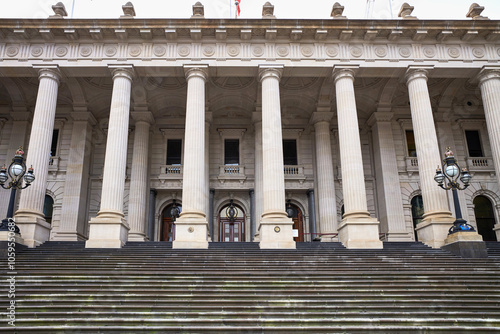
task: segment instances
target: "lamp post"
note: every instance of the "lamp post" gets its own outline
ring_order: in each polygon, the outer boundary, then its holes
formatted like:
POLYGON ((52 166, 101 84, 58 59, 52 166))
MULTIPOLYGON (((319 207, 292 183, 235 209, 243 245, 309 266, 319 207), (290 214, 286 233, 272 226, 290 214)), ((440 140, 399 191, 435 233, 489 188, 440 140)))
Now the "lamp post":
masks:
POLYGON ((172 205, 172 209, 171 207, 170 213, 172 221, 173 223, 180 215, 180 211, 176 203, 176 201, 174 198, 172 205))
MULTIPOLYGON (((5 164, 0 170, 0 186, 5 189, 11 189, 10 199, 6 218, 2 220, 0 227, 0 231, 10 231, 13 229, 9 229, 9 220, 11 220, 13 216, 15 198, 17 189, 24 189, 29 186, 35 179, 33 167, 27 168, 23 158, 24 153, 22 148, 20 146, 7 170, 5 164), (10 176, 10 181, 7 186, 5 184, 8 180, 10 176), (23 178, 26 184, 23 187, 23 178)), ((14 232, 20 234, 20 231, 13 221, 14 227, 14 232)))
POLYGON ((457 190, 464 190, 469 186, 471 178, 472 178, 466 168, 460 169, 452 152, 448 146, 443 162, 442 169, 438 166, 434 179, 440 187, 446 190, 452 190, 456 219, 453 226, 449 230, 449 235, 458 232, 475 232, 474 227, 466 222, 468 221, 463 219, 460 207, 457 190), (458 182, 459 178, 463 185, 463 186, 458 182))

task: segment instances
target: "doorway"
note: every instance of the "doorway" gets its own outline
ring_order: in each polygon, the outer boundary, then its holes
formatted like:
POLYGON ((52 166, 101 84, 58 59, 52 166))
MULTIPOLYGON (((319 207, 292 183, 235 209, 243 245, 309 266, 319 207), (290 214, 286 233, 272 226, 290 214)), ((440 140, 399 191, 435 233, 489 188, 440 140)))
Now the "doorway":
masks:
POLYGON ((182 207, 176 203, 174 199, 173 203, 169 204, 162 212, 160 235, 160 241, 175 241, 175 221, 177 217, 179 217, 180 212, 182 211, 182 207))
POLYGON ((304 242, 303 219, 303 215, 299 207, 293 204, 289 201, 287 201, 286 210, 288 217, 292 219, 293 223, 294 237, 294 241, 297 242, 304 242))
POLYGON ((219 214, 219 229, 220 233, 219 240, 222 242, 241 242, 245 241, 245 214, 242 208, 235 204, 231 200, 229 204, 222 208, 219 214))
POLYGON ((476 222, 478 230, 478 233, 482 236, 484 241, 497 241, 496 233, 493 229, 495 224, 495 217, 492 203, 487 197, 483 196, 478 196, 473 199, 474 209, 474 213, 476 218, 476 222))

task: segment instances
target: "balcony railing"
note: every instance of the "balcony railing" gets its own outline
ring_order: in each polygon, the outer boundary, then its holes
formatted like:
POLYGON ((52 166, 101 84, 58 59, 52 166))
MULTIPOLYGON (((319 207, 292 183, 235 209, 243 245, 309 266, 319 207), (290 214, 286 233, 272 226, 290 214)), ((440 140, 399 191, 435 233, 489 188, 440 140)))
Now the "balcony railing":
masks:
POLYGON ((406 171, 410 173, 418 172, 418 161, 417 157, 406 157, 406 171))
POLYGON ((49 162, 49 166, 48 171, 50 173, 57 174, 59 168, 59 164, 60 158, 57 156, 50 156, 49 162))
POLYGON ((168 180, 166 179, 175 180, 182 180, 183 176, 183 166, 181 165, 161 165, 160 168, 159 179, 162 180, 168 180))
POLYGON ((285 180, 298 180, 301 184, 306 178, 304 174, 304 167, 299 165, 285 165, 284 168, 284 172, 285 180))
POLYGON ((243 165, 220 165, 219 174, 218 178, 221 183, 223 183, 226 181, 236 180, 242 183, 246 180, 246 177, 243 165))
POLYGON ((495 171, 492 157, 467 157, 466 160, 467 167, 470 172, 488 172, 492 173, 495 171))

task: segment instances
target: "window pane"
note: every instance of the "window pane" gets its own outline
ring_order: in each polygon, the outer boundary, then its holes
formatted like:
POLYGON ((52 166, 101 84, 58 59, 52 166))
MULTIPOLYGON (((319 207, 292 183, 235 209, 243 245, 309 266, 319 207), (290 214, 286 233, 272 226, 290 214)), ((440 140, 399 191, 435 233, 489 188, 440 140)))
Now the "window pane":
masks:
POLYGON ((479 131, 465 131, 466 138, 469 155, 469 157, 482 157, 483 155, 480 139, 479 131))
POLYGON ((182 140, 180 139, 169 139, 167 142, 167 159, 166 164, 169 165, 179 165, 181 164, 182 144, 182 140))
POLYGON ((408 156, 411 157, 416 157, 417 155, 415 143, 414 134, 412 130, 407 130, 406 133, 406 139, 408 152, 408 156))
POLYGON ((283 149, 284 161, 284 165, 298 165, 297 153, 297 149, 296 140, 292 139, 294 140, 283 140, 283 149))
POLYGON ((225 139, 224 148, 224 164, 227 165, 239 165, 239 140, 237 139, 225 139))
POLYGON ((57 152, 57 145, 58 141, 59 131, 58 129, 54 130, 53 131, 53 135, 51 145, 51 150, 50 154, 51 156, 55 156, 57 152))

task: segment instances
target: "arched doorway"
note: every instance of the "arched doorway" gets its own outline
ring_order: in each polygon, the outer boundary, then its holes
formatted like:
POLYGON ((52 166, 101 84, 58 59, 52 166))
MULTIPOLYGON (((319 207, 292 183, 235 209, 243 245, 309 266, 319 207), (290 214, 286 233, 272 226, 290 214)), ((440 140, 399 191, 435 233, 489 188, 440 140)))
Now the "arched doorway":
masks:
POLYGON ((294 237, 294 241, 299 242, 303 242, 304 240, 303 221, 303 216, 301 211, 299 207, 293 204, 289 201, 287 201, 286 210, 287 213, 289 218, 292 218, 293 222, 294 237))
POLYGON ((171 241, 175 240, 175 220, 179 215, 182 210, 181 206, 177 204, 174 199, 173 202, 166 207, 162 212, 161 226, 160 233, 160 241, 171 241))
POLYGON ((53 211, 54 202, 53 198, 49 195, 45 195, 44 206, 43 211, 45 218, 46 222, 50 224, 52 223, 53 211))
POLYGON ((242 208, 235 204, 231 200, 229 204, 222 208, 219 214, 219 229, 220 233, 219 240, 222 242, 241 242, 245 241, 245 214, 242 208))
POLYGON ((483 196, 478 196, 473 199, 474 209, 474 213, 476 218, 476 222, 478 230, 478 233, 482 236, 484 241, 497 241, 496 233, 493 229, 495 222, 495 217, 492 203, 487 197, 483 196))
POLYGON ((415 241, 418 241, 418 237, 416 229, 417 225, 421 222, 423 218, 424 212, 423 200, 421 195, 416 195, 418 196, 413 197, 411 201, 411 208, 413 225, 414 229, 415 241))

